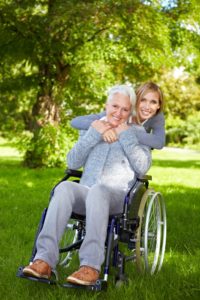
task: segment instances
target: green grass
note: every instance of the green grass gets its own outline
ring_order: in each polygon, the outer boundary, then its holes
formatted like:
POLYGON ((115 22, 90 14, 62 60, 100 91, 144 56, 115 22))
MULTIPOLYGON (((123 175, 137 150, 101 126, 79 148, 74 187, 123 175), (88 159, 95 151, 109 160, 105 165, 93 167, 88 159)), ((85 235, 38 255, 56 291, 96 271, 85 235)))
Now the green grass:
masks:
POLYGON ((154 177, 151 186, 163 193, 166 202, 168 226, 167 248, 163 267, 159 273, 154 276, 144 276, 137 274, 134 263, 130 263, 127 271, 129 275, 129 283, 116 289, 111 278, 107 291, 99 292, 94 292, 56 287, 17 278, 16 273, 18 266, 26 264, 31 254, 32 245, 35 233, 42 210, 48 203, 49 193, 52 187, 63 175, 63 169, 27 169, 21 165, 21 159, 17 151, 1 140, 0 151, 0 229, 1 246, 0 253, 0 298, 4 300, 51 299, 110 299, 135 299, 140 300, 175 299, 200 299, 200 152, 171 149, 165 149, 161 151, 153 151, 153 165, 149 173, 154 177))

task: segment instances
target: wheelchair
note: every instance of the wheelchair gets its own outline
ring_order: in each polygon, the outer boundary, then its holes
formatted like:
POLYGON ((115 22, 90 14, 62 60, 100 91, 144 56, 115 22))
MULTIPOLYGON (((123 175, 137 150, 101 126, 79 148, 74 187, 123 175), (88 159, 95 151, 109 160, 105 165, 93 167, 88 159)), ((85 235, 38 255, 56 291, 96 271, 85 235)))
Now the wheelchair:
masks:
MULTIPOLYGON (((105 259, 102 272, 103 274, 101 279, 91 286, 84 286, 68 283, 59 283, 59 277, 56 270, 54 270, 55 278, 50 280, 37 278, 23 275, 23 267, 18 267, 17 276, 19 277, 50 284, 58 284, 66 288, 70 287, 77 288, 83 288, 98 291, 107 287, 110 270, 113 267, 115 271, 115 282, 117 286, 127 280, 125 271, 129 262, 134 262, 138 271, 143 274, 148 273, 153 274, 161 270, 164 258, 166 244, 167 226, 165 202, 162 194, 149 187, 149 182, 152 178, 148 175, 141 177, 137 177, 135 184, 128 192, 124 200, 124 208, 121 214, 110 216, 105 246, 105 259)), ((59 264, 63 267, 68 268, 73 261, 74 255, 80 247, 84 239, 85 233, 85 216, 79 215, 72 213, 70 221, 67 225, 59 246, 60 260, 59 264)), ((61 182, 65 180, 71 180, 78 183, 82 175, 82 171, 68 169, 64 178, 59 181, 53 189, 51 193, 50 198, 56 186, 61 182)), ((36 234, 31 256, 29 263, 33 262, 37 251, 36 244, 37 238, 44 224, 47 208, 45 208, 42 215, 36 234)))

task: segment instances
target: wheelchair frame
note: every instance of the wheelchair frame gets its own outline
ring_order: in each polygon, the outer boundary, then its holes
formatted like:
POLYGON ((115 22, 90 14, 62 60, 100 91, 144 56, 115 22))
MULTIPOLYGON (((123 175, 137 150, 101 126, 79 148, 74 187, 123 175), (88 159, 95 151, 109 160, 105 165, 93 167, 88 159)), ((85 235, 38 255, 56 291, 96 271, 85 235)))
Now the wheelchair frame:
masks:
MULTIPOLYGON (((109 221, 107 236, 105 247, 106 248, 104 266, 103 279, 99 280, 93 285, 85 286, 67 283, 61 284, 64 287, 83 288, 98 291, 107 287, 109 273, 111 265, 116 268, 117 272, 115 279, 117 285, 126 281, 125 268, 127 262, 132 261, 136 261, 136 265, 139 272, 143 273, 147 272, 153 274, 161 269, 164 258, 166 242, 167 227, 166 212, 164 200, 160 192, 156 192, 152 189, 149 189, 149 180, 152 180, 151 176, 146 175, 140 178, 138 177, 135 183, 125 197, 123 213, 118 215, 110 216, 109 221), (127 244, 130 255, 124 254, 120 249, 120 243, 127 244)), ((72 223, 67 225, 66 229, 61 242, 59 251, 61 256, 60 265, 68 267, 72 259, 73 251, 79 249, 84 238, 85 232, 85 217, 73 213, 71 217, 72 223)), ((42 279, 23 275, 23 267, 21 266, 16 273, 18 277, 50 284, 59 284, 57 272, 54 269, 55 280, 42 279)), ((37 251, 36 246, 37 237, 42 229, 45 219, 47 207, 43 212, 36 234, 31 256, 30 263, 33 261, 37 251)), ((75 170, 67 170, 64 177, 53 189, 51 193, 50 200, 55 187, 61 182, 67 180, 71 177, 78 183, 83 172, 75 170)))

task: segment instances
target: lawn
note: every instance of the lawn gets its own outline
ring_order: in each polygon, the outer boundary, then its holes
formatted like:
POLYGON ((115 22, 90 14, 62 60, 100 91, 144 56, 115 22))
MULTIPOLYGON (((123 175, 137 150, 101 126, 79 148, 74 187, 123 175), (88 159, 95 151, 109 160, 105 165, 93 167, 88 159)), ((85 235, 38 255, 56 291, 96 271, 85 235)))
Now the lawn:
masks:
POLYGON ((159 273, 153 276, 148 275, 144 276, 137 274, 134 264, 130 264, 128 272, 129 276, 129 283, 116 289, 111 279, 107 291, 94 292, 56 287, 17 278, 16 273, 18 266, 26 264, 29 259, 36 228, 43 208, 48 204, 49 193, 52 187, 63 175, 63 169, 28 169, 22 166, 20 157, 17 151, 4 141, 0 139, 0 199, 1 203, 0 220, 0 234, 1 240, 0 263, 1 270, 0 275, 0 298, 4 300, 59 299, 110 299, 135 299, 139 300, 176 299, 200 299, 200 171, 200 152, 187 150, 167 149, 160 151, 153 151, 153 165, 149 173, 154 177, 151 186, 163 193, 166 202, 168 226, 167 248, 163 267, 159 273))

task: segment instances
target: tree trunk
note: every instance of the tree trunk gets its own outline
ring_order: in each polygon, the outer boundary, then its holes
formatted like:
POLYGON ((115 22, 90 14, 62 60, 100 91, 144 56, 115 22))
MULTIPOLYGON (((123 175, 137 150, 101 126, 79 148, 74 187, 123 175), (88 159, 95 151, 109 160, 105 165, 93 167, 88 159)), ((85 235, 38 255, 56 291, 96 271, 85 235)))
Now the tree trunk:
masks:
MULTIPOLYGON (((33 167, 39 167, 45 165, 46 157, 47 153, 46 148, 53 139, 50 135, 45 136, 45 128, 59 128, 59 108, 57 104, 54 100, 53 89, 54 85, 53 84, 54 81, 49 70, 49 65, 42 65, 44 66, 40 69, 39 76, 41 78, 40 87, 35 103, 32 109, 31 120, 29 124, 29 129, 33 135, 26 153, 24 162, 26 166, 33 167), (48 141, 49 138, 51 141, 48 141)), ((51 144, 52 152, 55 146, 56 145, 51 144)))
POLYGON ((61 133, 59 125, 60 121, 60 114, 59 103, 62 98, 62 94, 63 90, 68 78, 69 70, 70 66, 61 63, 62 53, 57 54, 59 58, 55 66, 56 70, 52 72, 52 66, 46 62, 40 66, 38 77, 40 78, 39 89, 36 101, 32 109, 31 120, 28 126, 29 131, 33 133, 32 139, 25 155, 25 164, 31 167, 41 166, 44 165, 48 165, 48 156, 56 155, 55 147, 57 149, 61 139, 61 133), (57 91, 55 95, 55 90, 57 91))

